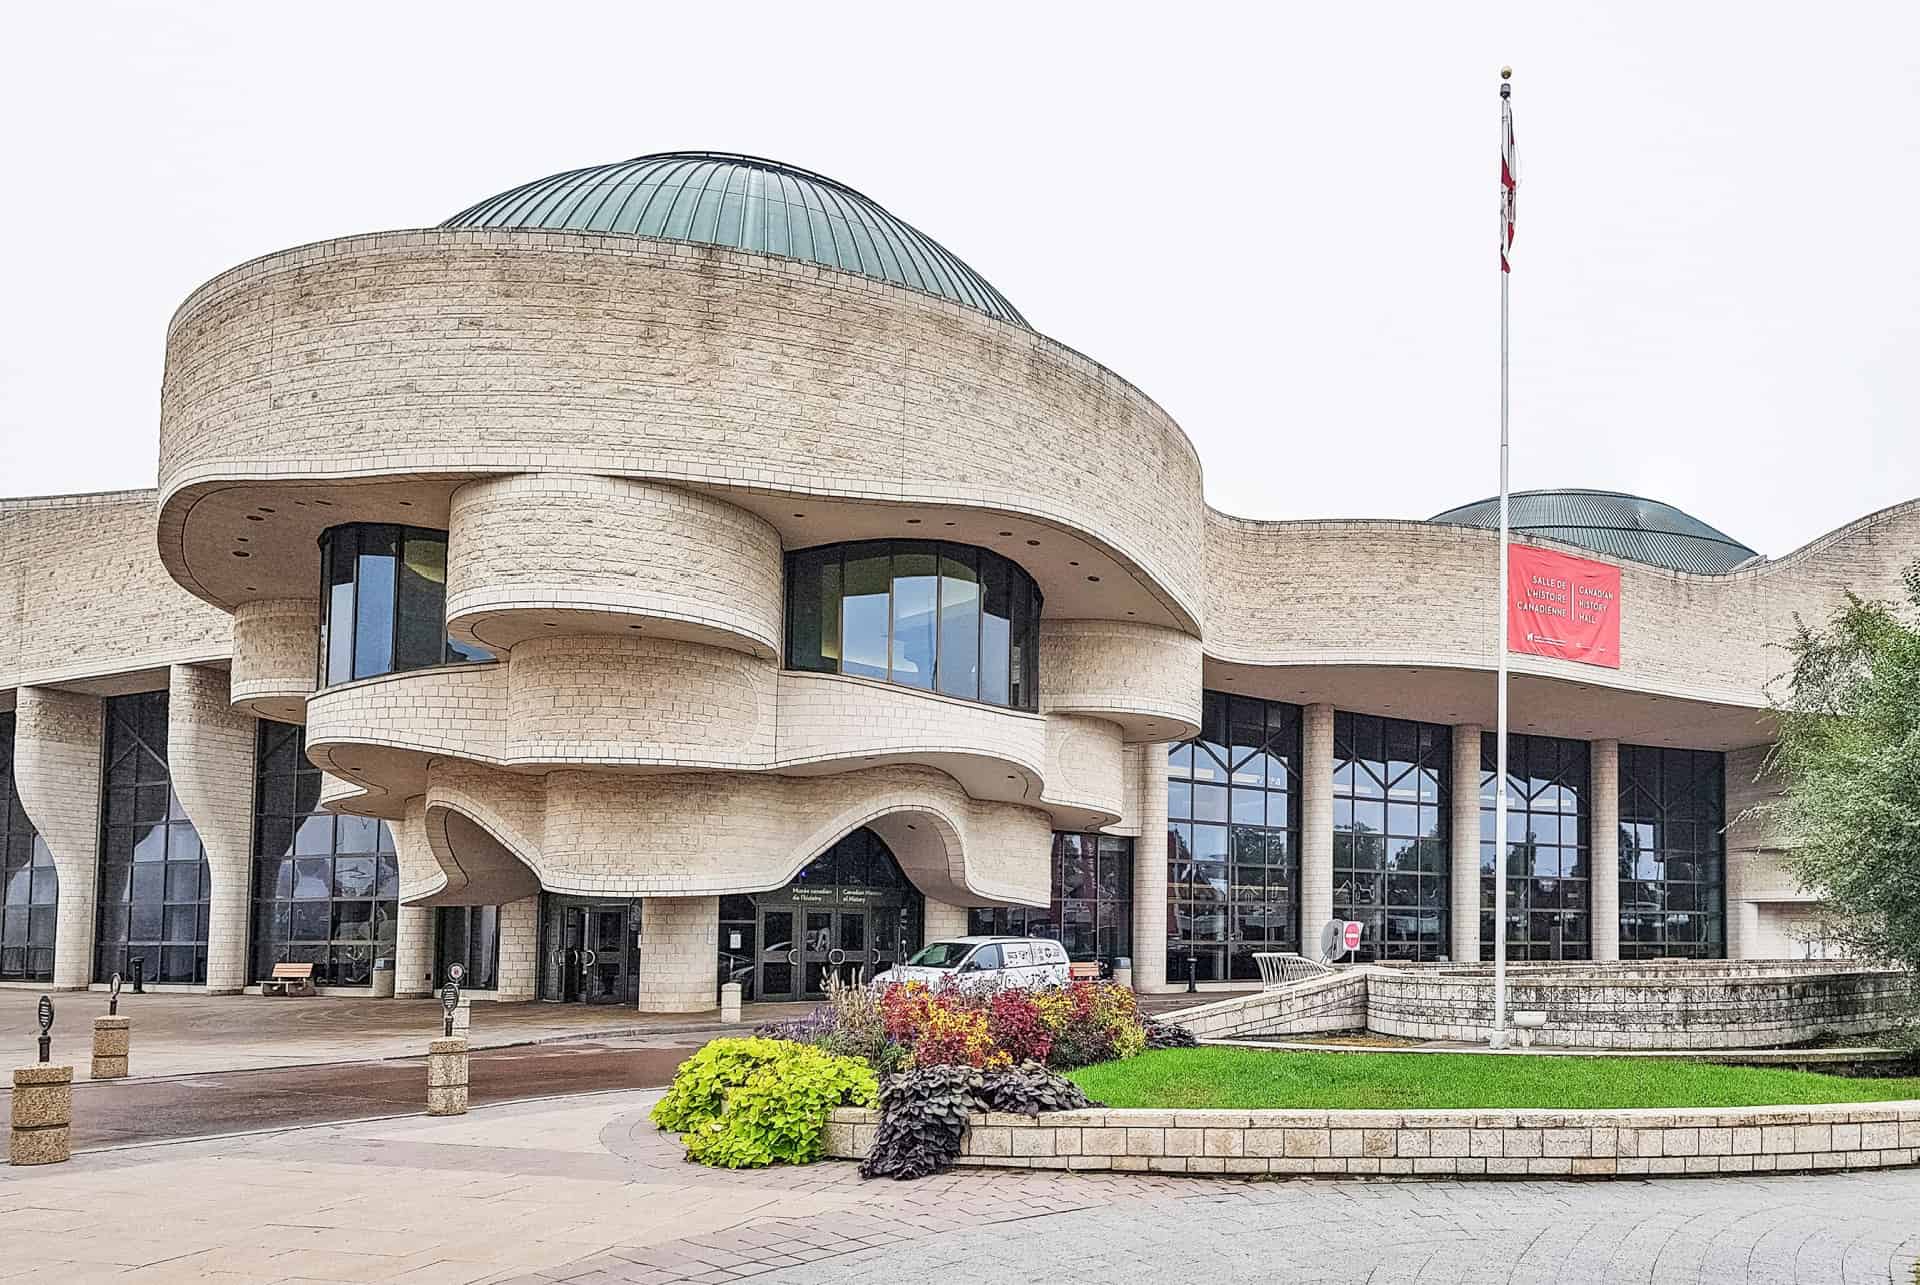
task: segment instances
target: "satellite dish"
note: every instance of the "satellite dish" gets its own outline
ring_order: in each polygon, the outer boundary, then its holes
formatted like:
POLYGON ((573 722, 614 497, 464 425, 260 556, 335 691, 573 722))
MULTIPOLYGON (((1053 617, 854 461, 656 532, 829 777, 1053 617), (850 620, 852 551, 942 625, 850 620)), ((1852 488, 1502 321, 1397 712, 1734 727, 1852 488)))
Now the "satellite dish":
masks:
POLYGON ((1347 953, 1344 941, 1346 920, 1338 919, 1331 919, 1324 925, 1320 935, 1320 956, 1323 961, 1330 962, 1339 958, 1347 953))

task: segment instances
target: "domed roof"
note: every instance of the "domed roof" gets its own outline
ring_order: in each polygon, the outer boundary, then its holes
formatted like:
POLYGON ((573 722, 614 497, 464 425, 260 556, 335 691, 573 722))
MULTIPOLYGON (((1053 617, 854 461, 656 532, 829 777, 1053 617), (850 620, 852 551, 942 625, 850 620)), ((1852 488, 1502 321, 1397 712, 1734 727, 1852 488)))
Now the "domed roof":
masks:
MULTIPOLYGON (((1707 524, 1665 503, 1617 492, 1576 489, 1556 489, 1510 493, 1510 530, 1553 538, 1612 556, 1693 573, 1722 573, 1758 556, 1757 552, 1707 524)), ((1497 529, 1499 522, 1499 500, 1494 497, 1438 513, 1428 521, 1497 529)))
POLYGON ((535 229, 621 234, 709 244, 801 259, 930 293, 1025 327, 1027 323, 1006 298, 951 252, 863 195, 830 178, 763 158, 719 152, 668 152, 564 172, 530 182, 476 204, 442 223, 445 228, 535 229))

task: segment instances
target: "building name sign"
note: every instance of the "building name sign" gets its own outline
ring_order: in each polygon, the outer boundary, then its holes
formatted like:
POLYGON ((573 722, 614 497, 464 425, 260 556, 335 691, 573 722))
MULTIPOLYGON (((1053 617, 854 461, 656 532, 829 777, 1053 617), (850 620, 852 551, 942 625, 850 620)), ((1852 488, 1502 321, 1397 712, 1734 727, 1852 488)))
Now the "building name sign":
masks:
POLYGON ((1507 601, 1509 650, 1514 653, 1553 657, 1616 669, 1620 667, 1621 574, 1619 567, 1528 545, 1510 544, 1507 601))

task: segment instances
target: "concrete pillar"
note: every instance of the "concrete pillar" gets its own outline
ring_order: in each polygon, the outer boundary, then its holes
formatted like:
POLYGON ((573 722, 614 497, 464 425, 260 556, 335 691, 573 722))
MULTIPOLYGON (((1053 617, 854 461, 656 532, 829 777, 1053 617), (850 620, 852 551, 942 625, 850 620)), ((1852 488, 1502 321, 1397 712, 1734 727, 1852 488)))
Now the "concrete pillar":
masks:
POLYGON ((1301 778, 1302 788, 1301 879, 1300 897, 1302 950, 1310 955, 1316 950, 1321 926, 1333 917, 1333 836, 1334 706, 1318 702, 1303 709, 1301 778))
POLYGON ((70 1159, 70 1128, 72 1105, 72 1067, 36 1064, 13 1071, 9 1162, 14 1165, 34 1165, 63 1162, 70 1159))
POLYGON ((1736 881, 1736 862, 1730 857, 1727 868, 1726 905, 1727 957, 1731 960, 1767 958, 1770 952, 1765 948, 1760 925, 1760 907, 1759 902, 1739 896, 1736 881))
POLYGON ((718 896, 644 898, 642 903, 638 976, 639 983, 638 1010, 644 1012, 678 1013, 707 1011, 717 1007, 718 970, 717 965, 718 896))
POLYGON ((20 687, 16 694, 14 769, 17 799, 48 849, 57 873, 59 886, 52 990, 85 989, 93 977, 94 922, 100 833, 103 709, 101 698, 47 688, 20 687))
POLYGON ((469 1045, 467 1039, 456 1036, 439 1038, 430 1041, 428 1060, 427 1114, 431 1116, 464 1115, 468 1109, 469 1077, 469 1045))
POLYGON ((400 904, 397 915, 395 949, 395 998, 421 998, 433 994, 434 932, 436 913, 431 907, 400 904))
POLYGON ((1590 925, 1592 958, 1596 961, 1617 961, 1620 956, 1619 799, 1619 742, 1615 740, 1594 740, 1590 745, 1591 816, 1590 821, 1590 925))
POLYGON ((175 664, 169 671, 167 761, 173 788, 200 838, 212 881, 209 913, 207 991, 215 994, 240 992, 247 983, 256 741, 256 719, 232 709, 227 672, 207 666, 175 664))
POLYGON ((1144 994, 1167 990, 1168 791, 1167 780, 1167 757, 1170 743, 1155 743, 1142 747, 1139 786, 1140 832, 1135 844, 1132 959, 1134 988, 1144 994))
POLYGON ((90 1073, 90 1078, 96 1081, 124 1077, 129 1074, 130 1058, 130 1016, 102 1016, 94 1018, 90 1073))
POLYGON ((1450 956, 1456 962, 1477 962, 1481 956, 1481 911, 1479 787, 1483 728, 1476 724, 1465 724, 1452 727, 1450 846, 1450 956))
POLYGON ((927 942, 964 936, 967 932, 967 911, 964 907, 938 901, 928 896, 924 903, 924 924, 923 941, 927 942))
MULTIPOLYGON (((497 998, 502 1001, 528 1001, 535 998, 538 979, 538 894, 500 905, 498 912, 499 942, 497 985, 497 998)), ((717 947, 708 950, 708 975, 716 974, 717 947)), ((653 903, 647 902, 642 907, 642 937, 644 943, 646 915, 653 903)), ((645 974, 643 970, 641 1001, 645 1005, 645 974)), ((717 925, 717 898, 710 921, 717 925)))

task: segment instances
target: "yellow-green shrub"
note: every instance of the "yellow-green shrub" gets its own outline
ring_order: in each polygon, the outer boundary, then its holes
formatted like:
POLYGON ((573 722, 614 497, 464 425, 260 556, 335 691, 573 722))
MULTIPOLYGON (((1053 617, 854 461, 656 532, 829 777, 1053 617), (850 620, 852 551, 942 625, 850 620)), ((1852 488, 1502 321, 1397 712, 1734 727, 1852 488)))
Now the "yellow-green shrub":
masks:
POLYGON ((681 1065, 666 1096, 654 1107, 650 1117, 658 1127, 681 1133, 690 1159, 721 1168, 759 1167, 775 1163, 805 1164, 819 1156, 828 1113, 840 1105, 869 1106, 877 1099, 877 1078, 863 1059, 833 1055, 813 1046, 768 1037, 712 1040, 681 1065))

